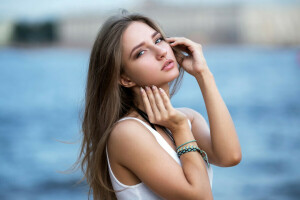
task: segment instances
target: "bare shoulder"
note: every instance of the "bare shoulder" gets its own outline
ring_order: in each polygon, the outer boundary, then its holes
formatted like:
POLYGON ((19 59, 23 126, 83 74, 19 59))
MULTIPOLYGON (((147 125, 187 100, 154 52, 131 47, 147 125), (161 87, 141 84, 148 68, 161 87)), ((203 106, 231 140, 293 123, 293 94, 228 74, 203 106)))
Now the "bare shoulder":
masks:
POLYGON ((123 163, 125 161, 126 163, 131 156, 126 154, 129 153, 131 149, 136 147, 141 143, 145 143, 145 141, 150 144, 155 142, 155 138, 154 137, 145 126, 138 121, 133 119, 127 119, 116 123, 110 134, 108 141, 108 148, 111 153, 116 155, 114 157, 118 158, 119 161, 123 163), (122 152, 122 154, 119 153, 122 152))
POLYGON ((110 134, 109 138, 108 143, 113 145, 113 146, 117 145, 120 147, 129 145, 134 143, 138 141, 139 140, 150 139, 154 139, 154 137, 152 134, 148 134, 149 130, 140 122, 136 120, 132 119, 127 119, 116 123, 110 134))
POLYGON ((120 121, 115 124, 111 132, 110 136, 109 141, 117 142, 118 140, 118 138, 131 137, 134 135, 135 135, 135 131, 131 131, 140 126, 141 126, 140 122, 137 121, 132 119, 128 119, 126 120, 120 121))

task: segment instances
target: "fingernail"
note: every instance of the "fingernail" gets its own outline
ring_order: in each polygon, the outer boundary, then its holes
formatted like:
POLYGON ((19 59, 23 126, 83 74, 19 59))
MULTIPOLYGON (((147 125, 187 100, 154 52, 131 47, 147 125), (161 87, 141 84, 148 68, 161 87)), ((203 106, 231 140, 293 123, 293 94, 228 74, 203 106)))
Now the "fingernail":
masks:
POLYGON ((165 91, 161 88, 159 88, 160 92, 164 92, 165 91))
POLYGON ((156 86, 153 85, 152 88, 154 90, 156 90, 156 86))
POLYGON ((144 90, 141 86, 140 89, 141 93, 145 92, 144 91, 144 90))
POLYGON ((146 85, 145 88, 148 92, 149 88, 148 85, 147 87, 146 85))

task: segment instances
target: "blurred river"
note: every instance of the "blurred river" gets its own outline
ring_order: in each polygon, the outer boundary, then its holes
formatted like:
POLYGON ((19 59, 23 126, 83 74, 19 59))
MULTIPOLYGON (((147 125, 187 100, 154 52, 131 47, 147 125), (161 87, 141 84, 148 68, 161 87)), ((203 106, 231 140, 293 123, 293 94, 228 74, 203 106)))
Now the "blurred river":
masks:
MULTIPOLYGON (((0 200, 46 200, 87 199, 86 193, 88 189, 85 184, 73 185, 81 178, 81 173, 63 174, 58 172, 68 169, 76 159, 79 150, 80 140, 80 123, 79 114, 83 104, 83 98, 88 62, 89 50, 54 48, 30 49, 0 48, 0 200), (75 142, 71 144, 60 143, 60 141, 75 142)), ((220 92, 233 118, 241 143, 243 155, 242 162, 237 166, 230 168, 222 168, 213 166, 214 170, 213 191, 215 199, 226 200, 238 199, 245 200, 285 200, 300 199, 300 174, 298 170, 300 149, 300 48, 280 48, 237 46, 211 46, 203 48, 206 59, 210 68, 213 73, 220 92)), ((184 106, 192 108, 200 112, 208 119, 200 89, 192 76, 185 74, 182 87, 172 100, 174 107, 184 106)))

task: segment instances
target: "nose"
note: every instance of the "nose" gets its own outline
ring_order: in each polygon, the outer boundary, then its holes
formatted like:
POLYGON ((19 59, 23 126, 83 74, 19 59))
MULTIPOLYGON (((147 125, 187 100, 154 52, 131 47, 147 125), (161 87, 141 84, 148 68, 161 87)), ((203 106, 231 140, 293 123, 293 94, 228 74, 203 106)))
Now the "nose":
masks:
POLYGON ((156 47, 155 45, 155 51, 157 59, 160 60, 165 58, 167 54, 167 49, 163 47, 157 45, 156 47))

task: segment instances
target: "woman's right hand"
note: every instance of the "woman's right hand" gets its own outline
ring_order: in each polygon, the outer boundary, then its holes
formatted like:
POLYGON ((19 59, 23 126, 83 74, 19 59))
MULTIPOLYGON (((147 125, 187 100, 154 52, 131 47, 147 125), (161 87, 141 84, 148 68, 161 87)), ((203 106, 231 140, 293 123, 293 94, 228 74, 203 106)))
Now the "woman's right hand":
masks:
POLYGON ((167 128, 174 134, 183 130, 189 129, 188 121, 187 120, 187 116, 183 113, 177 110, 172 106, 169 98, 165 91, 161 88, 157 88, 156 86, 149 87, 147 86, 146 85, 145 90, 141 87, 141 93, 144 105, 145 110, 151 123, 161 125, 167 128))

